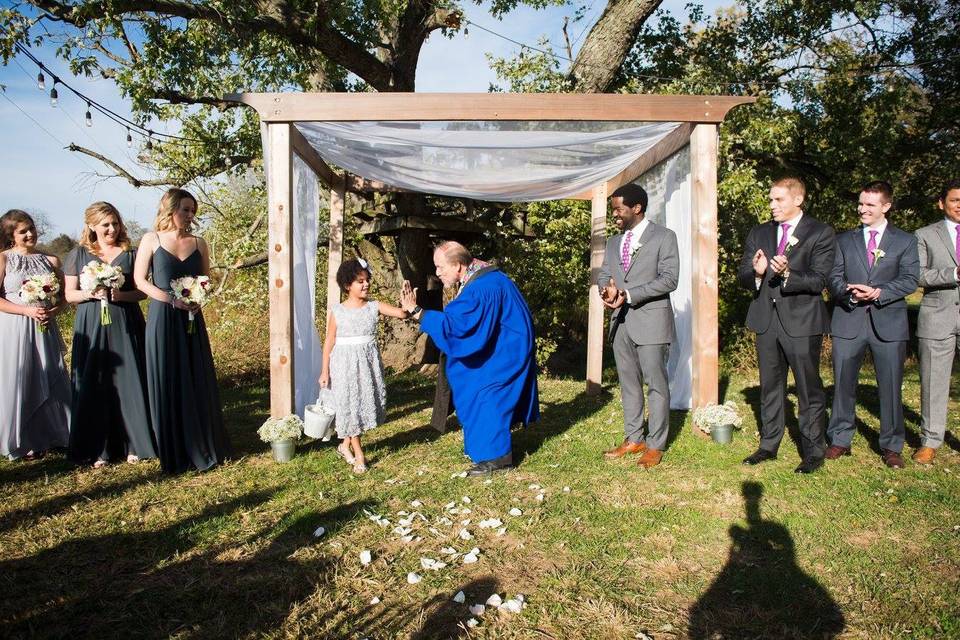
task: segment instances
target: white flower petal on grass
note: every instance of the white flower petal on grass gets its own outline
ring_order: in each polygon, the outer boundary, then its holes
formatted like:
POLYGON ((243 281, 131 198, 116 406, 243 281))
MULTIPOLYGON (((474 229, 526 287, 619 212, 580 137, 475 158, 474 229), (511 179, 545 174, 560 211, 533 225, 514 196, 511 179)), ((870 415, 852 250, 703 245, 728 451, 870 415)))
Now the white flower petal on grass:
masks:
POLYGON ((407 574, 407 580, 408 584, 415 584, 419 583, 422 579, 418 574, 411 572, 407 574))
POLYGON ((429 527, 428 530, 430 533, 438 537, 443 535, 441 531, 440 531, 434 527, 429 527))
POLYGON ((415 538, 411 535, 405 535, 400 538, 403 542, 408 543, 412 542, 415 538))
POLYGON ((541 488, 541 486, 537 484, 530 484, 528 487, 528 489, 533 490, 540 490, 541 488))
POLYGON ((465 514, 463 515, 469 514, 472 512, 471 509, 467 508, 463 508, 458 512, 461 514, 465 514))
POLYGON ((372 553, 368 550, 364 550, 359 553, 359 558, 362 565, 367 565, 371 563, 372 559, 372 553))
POLYGON ((472 615, 477 616, 482 616, 485 611, 485 606, 481 604, 473 604, 475 605, 470 605, 469 610, 472 615))
POLYGON ((520 613, 523 607, 522 601, 515 599, 510 599, 502 603, 503 604, 498 608, 502 611, 506 611, 512 613, 520 613))
POLYGON ((471 520, 469 519, 465 519, 461 521, 461 525, 464 526, 468 526, 471 522, 471 520))
POLYGON ((421 507, 423 503, 419 500, 415 500, 411 502, 410 501, 410 506, 414 508, 417 508, 421 507))
POLYGON ((458 593, 453 597, 453 601, 457 603, 464 603, 465 601, 465 595, 463 591, 458 591, 458 593))
POLYGON ((459 537, 464 540, 469 540, 473 538, 473 535, 466 529, 461 529, 460 534, 459 532, 459 537))
POLYGON ((496 593, 489 596, 485 603, 487 606, 494 607, 500 607, 503 602, 502 598, 496 593))
POLYGON ((445 510, 448 511, 452 510, 456 508, 456 502, 448 502, 444 507, 445 510))
POLYGON ((320 537, 324 535, 326 531, 326 530, 323 526, 319 526, 313 533, 313 537, 320 537))
POLYGON ((462 502, 466 504, 470 504, 472 501, 470 497, 468 496, 463 496, 461 500, 462 500, 462 502))
POLYGON ((375 596, 370 600, 370 604, 373 605, 380 603, 380 598, 375 596))
POLYGON ((509 514, 509 515, 514 516, 521 516, 523 513, 521 509, 515 507, 510 509, 509 514))
POLYGON ((495 528, 500 527, 503 523, 500 519, 494 518, 489 519, 485 520, 479 522, 479 528, 495 528))
POLYGON ((478 562, 478 556, 472 552, 465 555, 462 560, 463 564, 472 564, 478 562))
POLYGON ((498 536, 502 536, 506 534, 507 528, 506 527, 502 527, 497 530, 497 534, 498 536))
POLYGON ((526 602, 525 601, 525 597, 523 594, 519 594, 519 593, 515 595, 515 599, 519 600, 522 603, 526 602))
POLYGON ((562 490, 565 493, 569 493, 571 489, 570 488, 569 486, 564 486, 562 490))
POLYGON ((542 492, 535 497, 536 501, 541 502, 544 500, 544 495, 542 492))
POLYGON ((401 516, 406 516, 410 514, 406 511, 404 510, 396 512, 396 515, 401 516))
POLYGON ((492 479, 486 479, 483 484, 486 485, 492 484, 492 479))
POLYGON ((438 523, 443 525, 450 526, 453 524, 453 521, 446 517, 442 517, 437 520, 438 523))
POLYGON ((393 532, 398 535, 403 536, 410 534, 412 530, 407 527, 398 526, 393 529, 393 532))
POLYGON ((472 628, 478 626, 479 622, 474 618, 469 618, 466 623, 467 627, 472 628))
POLYGON ((467 475, 466 471, 461 472, 455 473, 450 476, 451 479, 456 478, 465 478, 467 475))
POLYGON ((432 570, 436 571, 444 568, 448 565, 443 562, 430 558, 424 557, 420 558, 421 567, 426 570, 432 570))
POLYGON ((449 555, 456 555, 458 552, 452 547, 446 546, 448 547, 442 547, 440 550, 441 553, 449 555))

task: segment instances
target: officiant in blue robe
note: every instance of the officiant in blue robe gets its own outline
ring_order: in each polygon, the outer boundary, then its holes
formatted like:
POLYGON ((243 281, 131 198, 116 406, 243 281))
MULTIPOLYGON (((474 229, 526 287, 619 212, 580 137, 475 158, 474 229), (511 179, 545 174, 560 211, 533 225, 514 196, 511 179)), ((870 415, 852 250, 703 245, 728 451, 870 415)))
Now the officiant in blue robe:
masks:
POLYGON ((443 311, 422 310, 415 302, 415 292, 405 283, 401 304, 446 356, 446 372, 458 418, 463 428, 466 453, 475 464, 466 472, 472 476, 483 475, 512 467, 511 425, 518 423, 528 424, 539 419, 539 408, 533 323, 526 301, 513 281, 496 267, 475 259, 463 245, 450 241, 438 246, 433 255, 437 275, 446 287, 461 286, 458 295, 443 311))

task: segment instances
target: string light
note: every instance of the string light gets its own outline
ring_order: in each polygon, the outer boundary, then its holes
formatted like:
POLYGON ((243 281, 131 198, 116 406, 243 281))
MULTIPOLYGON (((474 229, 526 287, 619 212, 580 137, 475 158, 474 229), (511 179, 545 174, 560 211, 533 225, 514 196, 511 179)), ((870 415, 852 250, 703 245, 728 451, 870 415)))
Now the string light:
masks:
POLYGON ((49 95, 50 99, 50 103, 51 107, 56 107, 58 103, 58 94, 56 86, 57 86, 58 80, 54 77, 53 87, 52 87, 49 95))
POLYGON ((129 127, 127 127, 126 143, 128 148, 131 148, 133 143, 133 139, 129 127))
POLYGON ((152 140, 153 132, 148 130, 148 138, 146 144, 146 150, 148 151, 152 151, 153 149, 153 144, 152 140))
POLYGON ((37 81, 38 89, 42 91, 45 90, 45 79, 44 75, 41 71, 37 77, 37 81))
POLYGON ((91 106, 90 102, 87 102, 87 109, 85 115, 85 122, 87 127, 92 127, 93 123, 92 119, 91 106))

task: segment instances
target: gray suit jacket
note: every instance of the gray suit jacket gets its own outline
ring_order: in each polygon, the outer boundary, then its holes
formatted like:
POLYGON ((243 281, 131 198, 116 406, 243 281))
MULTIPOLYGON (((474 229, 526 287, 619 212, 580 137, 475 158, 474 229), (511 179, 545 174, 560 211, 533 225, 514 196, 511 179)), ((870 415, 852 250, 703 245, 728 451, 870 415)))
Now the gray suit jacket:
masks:
POLYGON ((828 281, 828 288, 835 303, 831 326, 831 335, 849 339, 859 336, 870 318, 879 339, 886 341, 906 341, 909 336, 906 296, 916 291, 919 272, 917 244, 914 236, 888 223, 878 248, 884 253, 870 269, 862 229, 858 227, 838 235, 834 266, 828 281), (853 303, 846 288, 849 283, 869 285, 881 289, 881 297, 870 303, 853 303))
POLYGON ((628 272, 624 273, 620 260, 620 246, 622 234, 610 237, 607 242, 603 262, 598 275, 597 284, 602 290, 612 277, 618 289, 629 291, 631 303, 625 303, 613 313, 610 324, 611 337, 622 325, 634 343, 640 345, 673 343, 675 336, 674 314, 669 294, 677 288, 679 272, 679 253, 675 232, 651 221, 640 238, 640 246, 633 255, 628 272))
POLYGON ((960 293, 955 275, 958 264, 955 253, 955 243, 949 234, 943 219, 916 231, 920 264, 919 284, 923 289, 923 296, 919 313, 917 337, 938 340, 946 339, 955 331, 957 324, 957 315, 960 310, 960 293))

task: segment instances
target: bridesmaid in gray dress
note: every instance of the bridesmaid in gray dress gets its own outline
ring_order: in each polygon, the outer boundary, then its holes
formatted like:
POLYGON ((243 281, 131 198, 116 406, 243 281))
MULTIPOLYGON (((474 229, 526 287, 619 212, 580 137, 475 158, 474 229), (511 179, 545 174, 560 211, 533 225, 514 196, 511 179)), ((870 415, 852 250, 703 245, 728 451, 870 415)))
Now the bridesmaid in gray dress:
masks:
POLYGON ((27 458, 41 455, 50 449, 68 446, 70 389, 61 353, 62 341, 54 318, 65 306, 61 295, 59 303, 51 307, 27 305, 20 300, 19 291, 23 280, 29 276, 60 271, 60 259, 34 251, 38 239, 35 223, 29 215, 19 210, 10 210, 0 218, 0 331, 3 338, 3 348, 0 352, 0 454, 10 459, 27 458))
POLYGON ((134 268, 134 277, 138 288, 151 298, 146 325, 146 366, 150 416, 162 469, 168 473, 179 473, 191 469, 204 470, 214 467, 230 456, 230 448, 224 425, 212 355, 203 317, 198 306, 177 300, 171 293, 170 280, 181 277, 209 275, 209 252, 204 240, 190 233, 197 208, 196 199, 187 191, 175 188, 168 190, 161 200, 153 232, 147 234, 139 245, 134 268), (194 312, 194 331, 188 331, 188 312, 194 312))
POLYGON ((135 250, 131 248, 125 225, 117 209, 108 202, 95 202, 86 209, 84 227, 79 244, 65 259, 65 300, 77 305, 72 346, 72 421, 68 457, 78 463, 93 463, 95 467, 105 466, 112 458, 126 457, 127 462, 156 457, 147 407, 144 341, 145 322, 139 303, 147 296, 135 288, 133 277, 135 250), (102 288, 95 291, 80 290, 80 276, 84 267, 91 262, 101 262, 120 268, 126 278, 120 289, 109 292, 102 288), (106 299, 111 324, 101 323, 101 302, 106 299))

